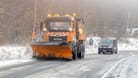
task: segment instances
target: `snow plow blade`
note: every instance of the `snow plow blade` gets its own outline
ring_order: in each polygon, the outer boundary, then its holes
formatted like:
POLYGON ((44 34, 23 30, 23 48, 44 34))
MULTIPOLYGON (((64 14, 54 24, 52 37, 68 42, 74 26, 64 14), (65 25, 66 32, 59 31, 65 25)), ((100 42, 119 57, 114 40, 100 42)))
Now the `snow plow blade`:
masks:
POLYGON ((67 45, 62 45, 59 43, 34 43, 36 44, 32 44, 31 46, 34 53, 36 57, 40 57, 53 58, 61 58, 68 59, 72 59, 72 55, 73 57, 72 53, 72 49, 67 45))

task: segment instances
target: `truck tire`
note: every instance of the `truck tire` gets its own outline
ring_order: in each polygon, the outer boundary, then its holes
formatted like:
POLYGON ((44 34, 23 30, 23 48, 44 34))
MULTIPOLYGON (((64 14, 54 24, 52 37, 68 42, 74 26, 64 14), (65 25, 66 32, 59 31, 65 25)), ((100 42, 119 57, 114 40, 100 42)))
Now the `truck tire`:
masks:
POLYGON ((80 44, 80 49, 79 58, 84 58, 85 54, 85 46, 82 44, 80 44))
POLYGON ((78 54, 78 58, 83 59, 85 55, 85 51, 83 50, 78 54))
POLYGON ((80 44, 78 47, 78 58, 82 59, 80 58, 82 58, 84 54, 83 55, 84 51, 83 52, 84 47, 83 44, 80 44))
POLYGON ((98 50, 98 54, 101 54, 100 50, 99 52, 98 50))
POLYGON ((73 50, 73 59, 76 60, 78 59, 77 51, 77 47, 74 47, 73 50))
POLYGON ((119 52, 115 51, 115 55, 116 54, 119 52))
POLYGON ((111 54, 114 54, 114 51, 111 51, 111 54))
POLYGON ((83 44, 82 56, 81 56, 84 60, 85 56, 85 46, 83 44))
POLYGON ((79 59, 80 58, 81 58, 82 53, 81 48, 81 46, 79 45, 77 49, 78 51, 77 55, 79 59))
POLYGON ((84 54, 83 52, 81 58, 84 59, 85 55, 85 51, 84 54))

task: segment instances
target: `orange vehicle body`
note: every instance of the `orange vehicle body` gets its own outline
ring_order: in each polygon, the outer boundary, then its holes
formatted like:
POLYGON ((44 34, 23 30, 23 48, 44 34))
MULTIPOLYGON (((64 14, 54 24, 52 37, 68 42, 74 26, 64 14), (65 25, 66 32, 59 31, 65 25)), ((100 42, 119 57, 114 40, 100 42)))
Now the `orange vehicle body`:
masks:
MULTIPOLYGON (((70 31, 55 31, 57 32, 53 31, 43 31, 43 29, 48 28, 45 24, 42 24, 40 28, 40 32, 38 34, 34 34, 33 32, 32 38, 36 40, 32 40, 32 44, 31 45, 33 52, 34 56, 37 57, 45 57, 60 58, 72 59, 73 55, 72 51, 73 52, 72 46, 70 44, 74 41, 72 40, 77 40, 76 37, 77 33, 76 35, 76 31, 77 30, 73 29, 73 24, 71 23, 69 27, 70 29, 70 31)), ((48 21, 48 19, 56 19, 55 18, 57 19, 64 18, 64 20, 63 21, 67 19, 71 20, 69 21, 74 21, 76 20, 72 17, 54 17, 52 18, 53 17, 49 18, 45 21, 45 22, 42 23, 48 22, 46 21, 48 21)), ((81 33, 78 37, 78 39, 82 40, 86 39, 85 38, 84 34, 81 33)), ((53 20, 55 21, 57 20, 53 20)))
POLYGON ((35 45, 33 46, 32 44, 32 48, 35 53, 36 51, 36 56, 39 57, 48 57, 61 58, 66 58, 71 59, 72 57, 72 52, 71 54, 72 50, 67 46, 53 46, 55 45, 49 46, 39 46, 41 45, 37 46, 35 45))

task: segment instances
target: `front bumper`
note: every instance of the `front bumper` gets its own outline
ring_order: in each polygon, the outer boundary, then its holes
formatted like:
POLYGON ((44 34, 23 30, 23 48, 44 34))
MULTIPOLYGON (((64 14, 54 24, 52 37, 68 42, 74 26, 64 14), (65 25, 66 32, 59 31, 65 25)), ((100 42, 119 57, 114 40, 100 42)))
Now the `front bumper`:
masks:
POLYGON ((98 48, 98 51, 101 52, 112 52, 113 50, 113 48, 98 48))

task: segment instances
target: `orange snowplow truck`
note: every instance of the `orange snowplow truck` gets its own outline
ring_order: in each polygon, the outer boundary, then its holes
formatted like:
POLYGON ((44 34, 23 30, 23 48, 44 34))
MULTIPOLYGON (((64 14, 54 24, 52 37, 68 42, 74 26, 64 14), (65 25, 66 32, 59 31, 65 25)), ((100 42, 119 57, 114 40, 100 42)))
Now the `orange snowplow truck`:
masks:
POLYGON ((76 18, 72 16, 59 16, 55 17, 49 17, 44 21, 40 23, 40 28, 38 33, 34 32, 33 31, 32 37, 32 41, 31 45, 33 52, 33 57, 38 58, 40 57, 55 58, 74 59, 80 58, 84 58, 85 52, 84 40, 86 39, 83 29, 84 25, 84 23, 82 19, 76 18))

